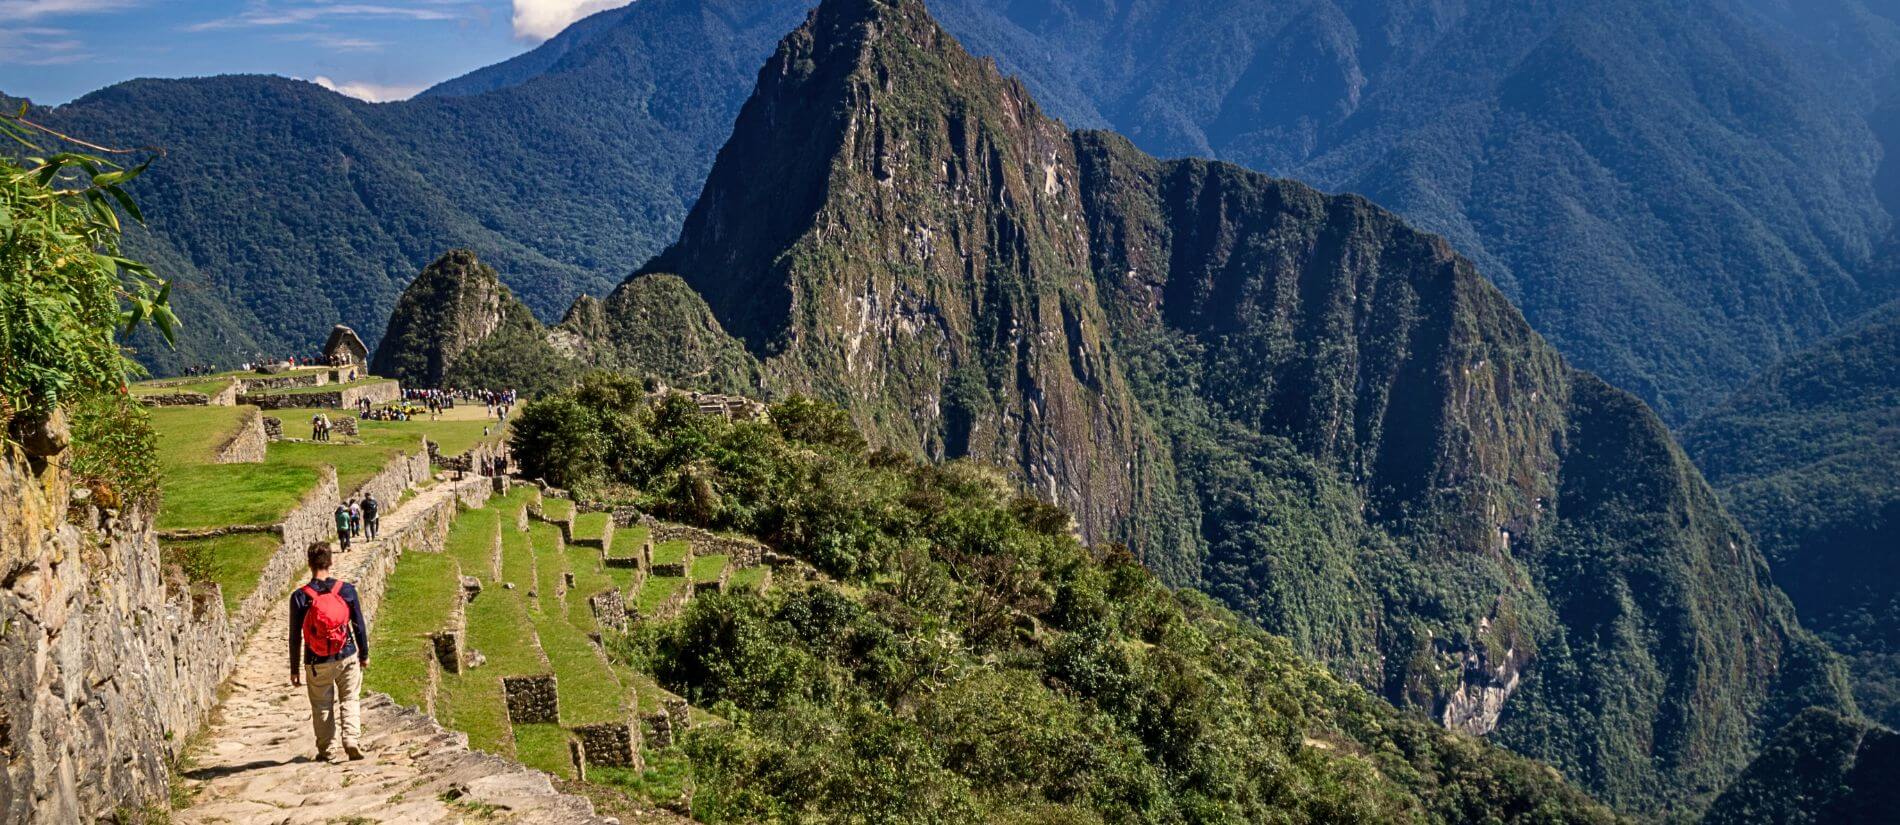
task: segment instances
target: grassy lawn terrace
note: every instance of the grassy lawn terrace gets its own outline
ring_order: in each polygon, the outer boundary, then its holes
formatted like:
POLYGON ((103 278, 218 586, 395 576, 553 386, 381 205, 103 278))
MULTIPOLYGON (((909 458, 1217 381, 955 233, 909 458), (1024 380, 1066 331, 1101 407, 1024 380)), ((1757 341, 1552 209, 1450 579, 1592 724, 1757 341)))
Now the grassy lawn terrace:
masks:
POLYGON ((514 756, 515 739, 507 715, 505 700, 499 676, 485 668, 460 674, 444 674, 439 685, 436 700, 436 714, 445 726, 467 733, 471 747, 506 756, 514 756))
POLYGON ((688 586, 688 581, 683 577, 660 576, 649 576, 636 599, 636 605, 641 615, 650 617, 659 606, 667 602, 675 593, 688 586))
POLYGON ((429 662, 434 656, 430 635, 444 628, 460 593, 457 559, 438 553, 406 552, 388 579, 388 590, 371 631, 373 649, 377 654, 377 666, 365 672, 367 687, 389 693, 398 703, 417 707, 423 706, 428 686, 429 662))
POLYGON ((134 397, 160 396, 182 393, 199 393, 209 396, 215 396, 230 386, 234 379, 230 377, 215 377, 181 383, 173 383, 178 379, 167 379, 162 382, 143 382, 131 385, 130 390, 134 397))
POLYGON ((572 501, 564 498, 546 498, 542 503, 543 518, 553 521, 564 521, 574 517, 575 509, 572 501))
MULTIPOLYGON (((591 545, 567 545, 565 550, 567 570, 574 575, 574 585, 568 592, 568 620, 575 626, 585 632, 591 632, 598 629, 589 601, 592 596, 606 590, 625 589, 626 585, 609 576, 601 564, 599 550, 591 545)), ((632 570, 624 570, 630 577, 632 570)))
MULTIPOLYGON (((464 572, 484 580, 483 594, 467 605, 467 647, 482 652, 488 661, 482 668, 443 677, 437 701, 438 713, 449 726, 468 732, 472 746, 526 760, 543 739, 529 736, 530 754, 520 754, 518 738, 507 720, 505 701, 500 682, 503 677, 541 673, 549 670, 535 634, 527 631, 532 627, 524 591, 531 585, 533 560, 526 535, 510 529, 504 531, 504 581, 517 574, 517 590, 507 590, 484 570, 464 572)), ((560 744, 562 761, 566 761, 565 744, 560 744)))
MULTIPOLYGON (((568 568, 558 529, 549 524, 538 522, 531 525, 530 534, 534 551, 541 610, 532 614, 535 629, 557 677, 562 723, 569 726, 623 720, 627 717, 618 683, 604 658, 587 635, 567 617, 572 614, 553 598, 568 568)), ((579 612, 586 615, 584 597, 579 612)))
MULTIPOLYGON (((153 409, 152 422, 159 435, 158 456, 163 474, 161 485, 164 501, 156 526, 161 530, 273 524, 281 520, 319 482, 321 466, 334 466, 342 495, 350 495, 398 454, 420 448, 420 438, 401 434, 371 435, 358 444, 335 442, 323 444, 279 442, 268 446, 266 461, 254 464, 210 464, 217 448, 229 438, 254 407, 220 407, 203 406, 153 409)), ((295 427, 299 421, 286 417, 286 427, 295 427)), ((280 416, 304 411, 280 411, 280 416)))
POLYGON ((569 739, 568 732, 558 725, 542 723, 515 726, 513 731, 515 756, 523 764, 566 779, 572 779, 574 774, 567 743, 569 739))
POLYGON ((728 561, 728 555, 710 555, 694 558, 691 571, 693 581, 697 583, 714 582, 718 580, 728 561))
POLYGON ((444 543, 444 554, 456 560, 463 575, 470 575, 486 580, 492 577, 492 563, 499 522, 498 512, 493 509, 483 508, 460 513, 452 525, 444 543))
POLYGON ((534 588, 537 593, 536 608, 559 615, 563 613, 563 606, 554 598, 567 563, 558 550, 561 545, 561 535, 558 528, 548 523, 536 521, 531 522, 528 533, 533 551, 534 565, 534 588))
POLYGON ((604 512, 587 512, 576 515, 572 528, 573 535, 576 541, 600 542, 612 531, 611 514, 604 512))
POLYGON ((759 593, 769 569, 763 565, 735 570, 728 579, 728 592, 759 593))
POLYGON ((240 533, 204 539, 162 541, 163 555, 169 561, 177 561, 196 579, 213 581, 219 585, 226 610, 232 613, 257 588, 262 570, 281 545, 275 532, 253 533, 240 533))
POLYGON ((651 561, 653 565, 674 564, 682 562, 689 551, 690 545, 684 540, 674 540, 657 543, 654 547, 651 561))

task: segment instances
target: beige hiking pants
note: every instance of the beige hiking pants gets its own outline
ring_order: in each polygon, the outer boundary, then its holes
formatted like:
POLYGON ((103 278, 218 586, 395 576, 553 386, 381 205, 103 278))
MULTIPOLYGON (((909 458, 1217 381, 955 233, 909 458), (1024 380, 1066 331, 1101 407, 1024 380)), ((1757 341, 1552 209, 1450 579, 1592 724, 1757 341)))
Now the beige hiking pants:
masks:
POLYGON ((360 710, 361 670, 357 659, 353 656, 343 660, 305 665, 306 683, 312 714, 312 722, 318 752, 327 753, 340 725, 342 744, 346 747, 358 747, 361 729, 360 710))

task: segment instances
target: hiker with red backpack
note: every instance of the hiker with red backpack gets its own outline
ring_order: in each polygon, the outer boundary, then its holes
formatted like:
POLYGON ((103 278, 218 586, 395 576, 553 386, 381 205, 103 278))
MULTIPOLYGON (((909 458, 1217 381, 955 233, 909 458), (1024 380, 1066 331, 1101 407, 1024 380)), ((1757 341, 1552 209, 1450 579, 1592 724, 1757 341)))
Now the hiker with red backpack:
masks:
POLYGON ((289 649, 292 686, 307 684, 319 761, 330 759, 330 745, 340 726, 343 749, 350 760, 364 759, 360 744, 361 728, 359 698, 363 670, 369 663, 367 628, 354 586, 331 577, 332 551, 327 543, 312 543, 306 552, 312 580, 292 593, 290 606, 289 649))

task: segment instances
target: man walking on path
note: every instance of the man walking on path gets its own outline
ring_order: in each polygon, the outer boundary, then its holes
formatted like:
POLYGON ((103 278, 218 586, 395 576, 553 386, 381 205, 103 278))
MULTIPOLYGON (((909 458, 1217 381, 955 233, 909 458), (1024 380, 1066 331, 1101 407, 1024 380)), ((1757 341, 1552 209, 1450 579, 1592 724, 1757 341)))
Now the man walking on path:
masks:
POLYGON ((367 628, 354 586, 331 577, 332 552, 327 543, 313 543, 306 552, 312 579, 292 594, 290 607, 289 650, 292 687, 306 683, 311 708, 318 760, 329 760, 331 743, 339 732, 344 752, 351 761, 365 758, 360 747, 361 726, 359 697, 363 670, 369 663, 367 628))
POLYGON ((380 503, 370 494, 366 493, 361 501, 360 508, 363 520, 364 534, 370 539, 375 539, 379 533, 380 511, 380 503))
POLYGON ((334 518, 340 545, 346 551, 350 548, 351 536, 353 526, 349 508, 340 502, 334 513, 334 518))

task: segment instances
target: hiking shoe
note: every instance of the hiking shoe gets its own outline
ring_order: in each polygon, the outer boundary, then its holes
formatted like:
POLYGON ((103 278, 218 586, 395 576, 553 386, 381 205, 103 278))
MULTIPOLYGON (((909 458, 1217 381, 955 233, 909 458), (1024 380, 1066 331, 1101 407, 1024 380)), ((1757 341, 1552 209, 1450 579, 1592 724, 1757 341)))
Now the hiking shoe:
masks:
POLYGON ((365 759, 364 753, 359 747, 352 745, 345 745, 344 749, 348 759, 352 761, 365 759))
POLYGON ((332 758, 332 753, 328 750, 319 750, 312 761, 321 762, 329 762, 332 758))

